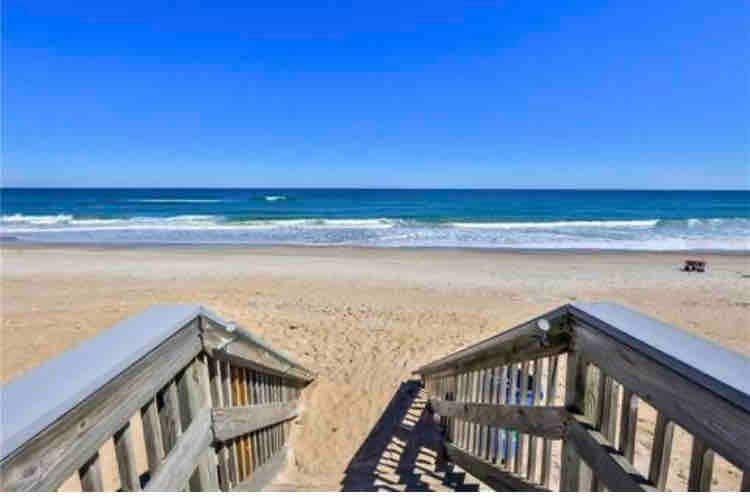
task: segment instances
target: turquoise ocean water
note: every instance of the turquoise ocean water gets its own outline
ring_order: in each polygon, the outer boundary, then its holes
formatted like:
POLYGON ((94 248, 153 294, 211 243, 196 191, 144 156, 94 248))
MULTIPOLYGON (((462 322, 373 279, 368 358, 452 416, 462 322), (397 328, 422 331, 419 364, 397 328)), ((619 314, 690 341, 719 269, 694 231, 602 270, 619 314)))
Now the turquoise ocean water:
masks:
POLYGON ((2 189, 2 214, 0 232, 2 240, 51 243, 152 244, 337 245, 395 247, 448 247, 553 249, 698 250, 750 251, 750 191, 627 191, 557 190, 409 190, 347 189, 2 189))

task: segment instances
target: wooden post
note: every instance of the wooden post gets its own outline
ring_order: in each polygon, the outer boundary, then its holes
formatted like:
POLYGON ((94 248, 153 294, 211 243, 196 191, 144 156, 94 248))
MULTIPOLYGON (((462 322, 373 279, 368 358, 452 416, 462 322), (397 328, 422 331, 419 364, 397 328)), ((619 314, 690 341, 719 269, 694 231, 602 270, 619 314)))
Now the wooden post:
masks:
POLYGON ((103 487, 99 457, 99 453, 97 451, 79 470, 79 475, 82 491, 87 491, 98 492, 103 491, 103 487))
POLYGON ((630 390, 623 387, 623 400, 622 404, 621 417, 619 441, 619 449, 627 460, 632 464, 634 462, 636 435, 638 404, 638 397, 630 390))
POLYGON ((674 428, 674 424, 665 417, 662 413, 658 413, 656 422, 650 462, 649 475, 649 479, 660 491, 665 489, 670 462, 673 437, 674 428))
POLYGON ((118 468, 121 486, 123 490, 132 491, 138 491, 141 489, 139 477, 136 467, 135 454, 130 429, 130 423, 126 423, 124 427, 114 434, 114 440, 115 452, 118 468))
POLYGON ((161 402, 159 409, 159 415, 163 440, 163 446, 165 454, 169 452, 174 446, 177 440, 182 433, 182 427, 178 393, 175 380, 171 380, 167 385, 158 398, 161 402))
MULTIPOLYGON (((557 356, 547 357, 547 376, 546 399, 546 405, 549 406, 553 405, 555 400, 557 387, 556 384, 558 360, 557 356)), ((552 440, 545 438, 543 444, 541 470, 540 482, 545 488, 549 488, 551 476, 552 450, 552 440)))
MULTIPOLYGON (((529 438, 529 446, 527 472, 527 480, 534 482, 536 482, 537 449, 539 438, 531 436, 529 438)), ((533 392, 531 405, 536 405, 539 403, 541 394, 542 372, 542 359, 535 359, 533 366, 534 371, 533 378, 533 392)))
MULTIPOLYGON (((571 349, 567 356, 565 405, 567 410, 573 413, 583 414, 586 386, 587 370, 586 365, 580 352, 574 349, 572 344, 571 349)), ((578 491, 580 487, 581 461, 570 441, 564 441, 562 453, 560 487, 560 491, 578 491)))
MULTIPOLYGON (((524 464, 526 463, 525 454, 525 446, 527 435, 517 432, 516 439, 516 446, 514 466, 514 472, 520 476, 525 473, 524 464)), ((527 404, 529 365, 530 365, 528 361, 522 362, 520 384, 520 396, 518 404, 522 406, 527 404)))
POLYGON ((147 455, 149 474, 152 475, 160 466, 165 456, 164 444, 159 417, 157 400, 154 398, 141 408, 141 417, 143 428, 143 435, 147 455))
POLYGON ((694 437, 691 458, 690 470, 688 482, 688 491, 710 491, 713 469, 714 452, 708 448, 706 444, 698 438, 694 437))

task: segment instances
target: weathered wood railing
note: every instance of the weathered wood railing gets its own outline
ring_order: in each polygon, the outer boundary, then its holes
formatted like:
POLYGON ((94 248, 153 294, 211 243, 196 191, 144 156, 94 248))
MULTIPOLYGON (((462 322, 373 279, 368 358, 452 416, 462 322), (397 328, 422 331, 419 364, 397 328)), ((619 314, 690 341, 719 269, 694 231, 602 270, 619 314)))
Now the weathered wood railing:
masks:
POLYGON ((632 491, 665 489, 670 470, 674 427, 679 426, 692 437, 692 453, 687 481, 687 490, 711 490, 714 454, 720 455, 742 475, 738 488, 750 491, 750 359, 615 304, 575 304, 561 307, 534 320, 424 366, 415 372, 421 375, 431 400, 431 408, 445 429, 447 458, 497 490, 605 490, 632 491), (645 402, 657 413, 647 472, 639 472, 634 465, 639 406, 645 402))
POLYGON ((262 488, 284 463, 291 420, 298 414, 300 390, 313 380, 312 373, 233 324, 225 322, 197 305, 154 306, 140 315, 123 322, 4 386, 0 395, 2 402, 2 438, 0 442, 0 482, 2 490, 55 490, 77 473, 82 491, 105 490, 100 453, 105 444, 113 443, 117 469, 114 490, 250 490, 262 488), (145 445, 146 462, 136 462, 136 445, 145 445))

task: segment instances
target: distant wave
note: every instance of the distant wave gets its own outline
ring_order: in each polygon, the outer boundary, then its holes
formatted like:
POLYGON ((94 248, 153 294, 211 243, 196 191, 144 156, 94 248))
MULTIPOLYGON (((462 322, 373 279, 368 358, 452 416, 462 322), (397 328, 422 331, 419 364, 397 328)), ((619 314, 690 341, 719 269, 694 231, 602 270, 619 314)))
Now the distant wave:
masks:
POLYGON ((155 242, 197 244, 205 243, 335 245, 398 247, 442 247, 588 249, 677 250, 703 249, 710 250, 750 250, 750 218, 693 218, 687 219, 514 221, 420 221, 412 219, 382 218, 346 219, 324 218, 272 219, 240 219, 209 215, 146 216, 122 218, 80 218, 67 213, 43 215, 29 215, 19 213, 0 216, 0 237, 14 237, 27 241, 114 242, 155 242))
POLYGON ((287 197, 282 195, 266 195, 268 196, 264 196, 264 199, 269 202, 275 202, 280 201, 287 200, 287 197))
POLYGON ((201 199, 163 198, 158 199, 131 199, 127 202, 142 203, 163 203, 167 204, 182 203, 218 203, 227 202, 226 200, 220 199, 201 199))

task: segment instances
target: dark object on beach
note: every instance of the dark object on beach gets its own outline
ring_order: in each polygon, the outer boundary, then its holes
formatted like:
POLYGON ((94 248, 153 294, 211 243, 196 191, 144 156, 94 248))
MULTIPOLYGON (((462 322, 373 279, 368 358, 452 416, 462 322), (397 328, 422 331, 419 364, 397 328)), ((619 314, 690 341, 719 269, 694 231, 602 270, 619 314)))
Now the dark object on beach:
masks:
POLYGON ((704 272, 706 269, 706 262, 702 260, 685 260, 685 263, 682 269, 683 271, 690 272, 695 271, 700 272, 704 272))

